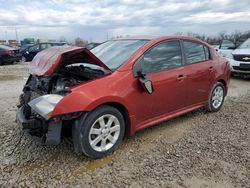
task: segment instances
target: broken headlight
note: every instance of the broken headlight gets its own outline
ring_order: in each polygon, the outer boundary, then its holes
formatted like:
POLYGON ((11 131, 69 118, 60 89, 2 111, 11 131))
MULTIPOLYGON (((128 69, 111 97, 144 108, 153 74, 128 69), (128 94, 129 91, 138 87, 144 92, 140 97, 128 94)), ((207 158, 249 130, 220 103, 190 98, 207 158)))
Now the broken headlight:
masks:
POLYGON ((63 96, 55 94, 49 94, 37 98, 29 102, 28 104, 35 112, 43 117, 47 120, 51 118, 52 113, 55 107, 60 101, 63 97, 63 96))

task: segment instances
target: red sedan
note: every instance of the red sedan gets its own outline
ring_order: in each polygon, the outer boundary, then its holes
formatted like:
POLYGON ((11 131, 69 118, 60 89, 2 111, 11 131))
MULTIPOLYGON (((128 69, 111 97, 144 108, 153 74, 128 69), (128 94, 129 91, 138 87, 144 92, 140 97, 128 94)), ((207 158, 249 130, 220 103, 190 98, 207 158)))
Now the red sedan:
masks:
POLYGON ((112 40, 101 44, 90 51, 85 48, 65 46, 50 48, 39 53, 30 64, 30 75, 21 95, 17 113, 17 120, 30 135, 39 137, 44 144, 59 144, 62 137, 72 137, 75 151, 83 153, 92 158, 99 158, 111 153, 119 146, 125 135, 129 136, 142 129, 202 107, 206 107, 208 111, 215 112, 221 108, 226 95, 230 76, 230 68, 226 59, 220 57, 213 48, 206 43, 195 38, 185 37, 165 36, 167 37, 143 37, 112 40))

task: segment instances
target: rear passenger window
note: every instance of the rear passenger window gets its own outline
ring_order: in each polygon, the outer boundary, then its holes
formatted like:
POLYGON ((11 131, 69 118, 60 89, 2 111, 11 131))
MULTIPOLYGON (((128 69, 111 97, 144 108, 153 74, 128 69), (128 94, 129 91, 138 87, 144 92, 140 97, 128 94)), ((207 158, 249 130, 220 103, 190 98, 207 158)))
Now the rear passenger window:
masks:
POLYGON ((203 61, 210 59, 209 49, 205 46, 201 44, 195 42, 187 41, 183 41, 184 51, 185 49, 185 54, 187 62, 185 63, 190 64, 195 63, 203 61))

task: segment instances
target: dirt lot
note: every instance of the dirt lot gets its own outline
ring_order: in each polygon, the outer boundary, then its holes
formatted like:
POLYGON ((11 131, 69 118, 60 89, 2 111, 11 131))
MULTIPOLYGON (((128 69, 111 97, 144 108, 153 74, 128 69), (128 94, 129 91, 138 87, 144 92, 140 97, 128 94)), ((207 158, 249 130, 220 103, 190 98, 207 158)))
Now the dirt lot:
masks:
POLYGON ((112 155, 100 160, 91 160, 83 156, 76 155, 73 151, 71 144, 65 141, 58 146, 43 146, 35 143, 27 137, 23 137, 20 142, 21 130, 15 122, 15 113, 18 96, 28 75, 27 63, 0 67, 0 150, 0 187, 71 187, 168 187, 250 187, 250 79, 231 79, 229 94, 221 111, 217 113, 207 113, 202 109, 142 131, 131 138, 125 140, 119 149, 112 155), (16 150, 12 153, 15 146, 16 150))

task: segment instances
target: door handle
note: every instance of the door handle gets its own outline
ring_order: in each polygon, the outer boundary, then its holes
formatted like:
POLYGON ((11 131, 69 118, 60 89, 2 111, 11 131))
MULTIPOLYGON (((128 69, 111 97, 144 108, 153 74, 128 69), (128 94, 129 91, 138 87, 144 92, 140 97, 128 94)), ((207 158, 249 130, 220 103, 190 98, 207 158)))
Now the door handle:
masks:
POLYGON ((180 74, 177 78, 177 81, 181 81, 185 79, 187 76, 181 75, 180 74))
POLYGON ((210 72, 214 71, 213 70, 213 66, 210 66, 209 69, 210 72))

